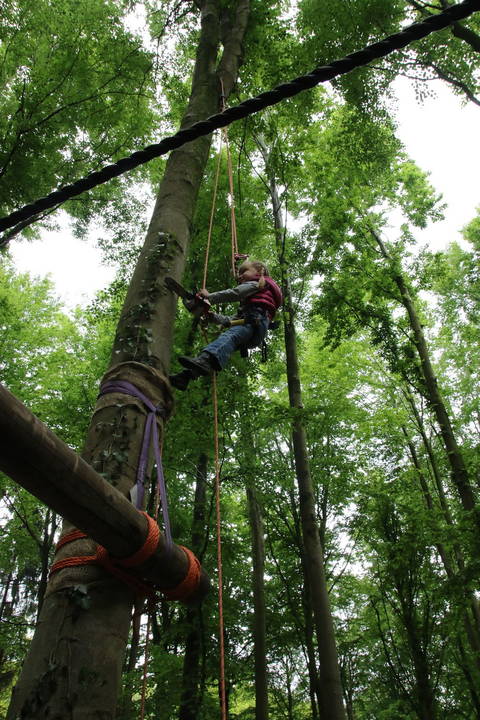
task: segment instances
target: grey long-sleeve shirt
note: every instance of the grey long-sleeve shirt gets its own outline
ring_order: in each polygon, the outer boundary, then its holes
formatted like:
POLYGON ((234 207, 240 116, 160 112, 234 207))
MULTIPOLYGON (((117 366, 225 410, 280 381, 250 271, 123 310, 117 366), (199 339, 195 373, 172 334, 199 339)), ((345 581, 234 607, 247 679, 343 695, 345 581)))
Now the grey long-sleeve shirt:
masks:
POLYGON ((257 291, 259 286, 259 282, 255 280, 243 283, 234 288, 222 290, 209 294, 208 298, 209 302, 213 305, 229 302, 241 302, 246 299, 257 291))
MULTIPOLYGON (((259 286, 258 281, 249 281, 239 285, 236 287, 218 291, 209 294, 208 299, 212 305, 216 305, 229 302, 237 302, 241 303, 256 292, 259 286)), ((230 317, 216 313, 212 313, 212 321, 218 324, 224 324, 230 317)))

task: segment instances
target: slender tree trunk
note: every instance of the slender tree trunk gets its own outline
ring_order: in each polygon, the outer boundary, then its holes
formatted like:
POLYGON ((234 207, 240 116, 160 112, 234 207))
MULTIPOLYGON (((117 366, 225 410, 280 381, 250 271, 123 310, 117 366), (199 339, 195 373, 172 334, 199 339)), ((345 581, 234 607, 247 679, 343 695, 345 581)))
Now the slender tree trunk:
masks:
POLYGON ((268 720, 269 711, 268 700, 268 684, 266 654, 266 617, 264 571, 265 559, 264 528, 262 512, 257 497, 256 491, 250 478, 246 487, 252 543, 253 577, 253 601, 254 605, 253 620, 254 655, 255 679, 255 720, 268 720))
MULTIPOLYGON (((8 713, 8 719, 37 720, 59 718, 63 720, 109 720, 114 717, 133 601, 132 591, 93 566, 65 569, 54 575, 48 586, 38 626, 8 713)), ((165 408, 167 417, 171 404, 171 395, 165 375, 168 370, 174 320, 175 297, 164 289, 164 276, 168 274, 180 279, 185 264, 195 204, 210 146, 210 136, 188 144, 170 155, 145 243, 133 276, 117 330, 108 378, 127 380, 133 383, 158 406, 165 408)), ((229 21, 222 13, 220 0, 199 0, 197 4, 201 9, 201 27, 189 104, 181 125, 185 127, 217 111, 220 98, 219 75, 223 78, 226 96, 231 90, 236 78, 249 9, 248 0, 237 0, 235 17, 229 21), (217 67, 217 56, 221 36, 224 44, 223 56, 217 67)), ((141 403, 122 394, 114 393, 98 400, 82 456, 127 495, 134 484, 145 421, 145 409, 141 403)), ((58 557, 92 554, 94 546, 89 540, 81 540, 63 547, 58 557)), ((163 424, 159 423, 159 435, 163 434, 163 424)))
MULTIPOLYGON (((2 600, 0 604, 0 620, 4 619, 4 614, 6 610, 7 605, 7 601, 8 595, 12 581, 13 575, 13 571, 10 571, 8 574, 3 587, 3 591, 2 600)), ((15 556, 11 562, 14 563, 15 561, 15 556)))
POLYGON ((418 622, 414 605, 412 605, 411 598, 406 599, 400 586, 396 586, 399 597, 402 616, 412 659, 416 683, 416 703, 418 716, 420 720, 435 720, 438 716, 438 706, 432 686, 428 661, 426 654, 419 637, 418 622))
MULTIPOLYGON (((321 704, 321 696, 314 641, 315 627, 313 613, 311 593, 307 578, 306 556, 301 527, 301 521, 299 516, 293 491, 290 494, 290 504, 295 530, 295 537, 301 562, 303 579, 302 596, 302 602, 304 622, 304 636, 308 670, 309 676, 309 691, 312 714, 312 720, 318 720, 319 716, 319 708, 321 704)), ((294 609, 292 606, 292 613, 294 609)))
MULTIPOLYGON (((434 510, 434 503, 425 477, 417 455, 416 449, 406 429, 403 425, 402 430, 405 437, 412 461, 414 467, 419 481, 421 490, 426 506, 430 512, 434 510)), ((452 562, 443 544, 437 542, 436 547, 447 575, 451 579, 454 574, 454 570, 452 562)))
POLYGON ((50 554, 53 543, 55 533, 57 528, 56 515, 53 511, 47 510, 44 524, 43 539, 39 547, 41 564, 41 568, 40 577, 37 594, 38 603, 37 610, 37 623, 39 618, 41 611, 47 586, 50 554))
MULTIPOLYGON (((457 489, 464 510, 472 514, 478 530, 480 530, 480 516, 471 484, 470 484, 467 469, 453 430, 449 415, 439 389, 437 380, 431 363, 430 356, 424 333, 413 302, 403 275, 396 269, 392 267, 392 276, 399 290, 401 301, 407 313, 422 371, 427 399, 437 421, 444 444, 453 482, 457 489)), ((392 261, 380 237, 374 230, 370 231, 377 242, 384 257, 388 262, 392 261)))
POLYGON ((290 407, 296 411, 292 424, 292 437, 297 481, 298 485, 301 522, 306 561, 307 583, 310 588, 320 665, 319 679, 320 695, 320 717, 324 720, 345 720, 340 671, 334 633, 334 628, 325 575, 323 554, 316 517, 314 492, 309 463, 306 433, 301 413, 303 407, 294 318, 294 310, 291 296, 283 246, 285 234, 281 212, 281 208, 274 174, 270 169, 267 149, 261 138, 258 143, 264 159, 270 191, 273 212, 276 243, 281 271, 282 288, 284 292, 283 317, 285 344, 287 363, 287 377, 290 407))
MULTIPOLYGON (((196 720, 200 710, 200 680, 202 644, 202 624, 201 619, 202 607, 197 608, 188 608, 186 612, 186 623, 188 630, 186 640, 183 668, 182 689, 179 711, 179 720, 196 720)), ((206 522, 206 491, 207 455, 202 453, 199 458, 197 466, 195 495, 192 530, 192 549, 201 559, 201 550, 205 544, 206 522)))
POLYGON ((140 647, 141 621, 144 604, 143 599, 138 598, 135 602, 131 622, 131 638, 124 669, 128 674, 132 674, 129 678, 124 680, 121 697, 116 716, 117 720, 129 720, 135 714, 134 697, 137 689, 135 679, 134 672, 138 659, 140 647))
POLYGON ((466 678, 467 685, 472 703, 474 713, 474 717, 478 720, 480 720, 480 706, 479 685, 477 679, 472 675, 469 662, 467 658, 465 650, 460 639, 457 641, 460 656, 462 661, 461 664, 462 670, 466 678))
POLYGON ((440 432, 444 443, 451 470, 452 478, 457 488, 464 510, 473 511, 478 525, 479 520, 472 488, 469 482, 468 473, 459 447, 456 440, 447 410, 439 390, 437 380, 433 371, 425 338, 422 328, 409 293, 402 276, 398 275, 396 281, 400 291, 403 303, 407 311, 414 336, 416 346, 420 360, 428 396, 429 403, 434 413, 440 428, 440 432))
POLYGON ((414 416, 416 424, 421 436, 424 447, 428 457, 441 508, 447 523, 453 526, 453 520, 442 483, 442 479, 441 475, 432 445, 427 435, 422 418, 410 393, 406 392, 405 396, 414 416))
POLYGON ((321 702, 321 697, 319 677, 315 660, 313 612, 310 589, 307 583, 307 576, 305 552, 303 548, 301 549, 302 557, 302 564, 304 567, 304 582, 302 594, 305 624, 305 641, 309 679, 309 691, 312 714, 312 720, 318 720, 318 708, 321 702))

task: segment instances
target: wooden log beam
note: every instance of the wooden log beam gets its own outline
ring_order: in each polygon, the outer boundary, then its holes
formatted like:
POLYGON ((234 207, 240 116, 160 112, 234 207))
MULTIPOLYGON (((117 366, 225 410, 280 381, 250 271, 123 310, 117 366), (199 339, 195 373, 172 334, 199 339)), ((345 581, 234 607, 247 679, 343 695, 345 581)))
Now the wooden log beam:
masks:
MULTIPOLYGON (((107 482, 87 463, 52 432, 12 394, 0 384, 0 470, 95 541, 105 547, 112 557, 122 559, 130 556, 143 546, 148 530, 147 520, 123 495, 107 482)), ((143 564, 135 568, 135 575, 152 582, 161 590, 171 589, 181 582, 188 570, 188 561, 184 552, 178 545, 168 548, 162 533, 155 553, 143 564)), ((200 602, 208 591, 210 585, 208 577, 202 568, 200 582, 196 592, 187 600, 188 604, 200 602)))

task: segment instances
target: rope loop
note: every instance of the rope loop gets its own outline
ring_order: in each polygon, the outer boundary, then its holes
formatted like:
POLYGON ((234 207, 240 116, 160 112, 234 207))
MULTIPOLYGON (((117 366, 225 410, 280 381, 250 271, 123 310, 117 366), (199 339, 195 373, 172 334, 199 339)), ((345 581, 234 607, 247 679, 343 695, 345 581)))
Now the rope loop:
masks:
MULTIPOLYGON (((153 518, 145 512, 141 511, 148 521, 148 531, 144 543, 140 549, 126 558, 112 558, 104 546, 98 544, 94 555, 69 557, 55 563, 50 567, 49 578, 56 572, 66 568, 85 565, 99 565, 111 575, 133 589, 138 595, 146 597, 154 604, 157 600, 156 594, 157 588, 154 583, 147 583, 131 573, 126 569, 138 566, 147 561, 154 553, 157 548, 160 537, 160 528, 153 518)), ((193 552, 184 546, 179 546, 187 556, 188 562, 188 567, 186 575, 178 585, 169 590, 160 590, 167 600, 174 600, 185 601, 195 592, 199 585, 201 576, 201 566, 200 562, 193 552)), ((61 537, 56 546, 56 552, 68 543, 89 537, 84 533, 76 529, 61 537)))
POLYGON ((171 600, 186 601, 194 592, 199 586, 201 574, 201 567, 200 562, 193 552, 184 546, 179 546, 185 553, 189 563, 186 575, 180 583, 173 589, 161 591, 167 600, 171 600))
POLYGON ((132 383, 124 380, 111 380, 101 384, 99 396, 111 393, 118 393, 132 396, 140 400, 148 410, 140 455, 138 463, 136 478, 136 504, 137 510, 142 506, 145 486, 144 484, 148 461, 149 450, 152 445, 155 460, 157 477, 157 488, 160 495, 166 543, 169 548, 173 545, 168 508, 168 502, 160 448, 160 444, 157 425, 157 415, 165 417, 165 408, 160 404, 156 405, 132 383))
POLYGON ((141 511, 148 521, 148 532, 144 544, 137 552, 126 558, 120 559, 116 559, 115 562, 123 567, 134 567, 142 564, 148 560, 157 548, 160 537, 160 529, 156 521, 144 511, 141 511))

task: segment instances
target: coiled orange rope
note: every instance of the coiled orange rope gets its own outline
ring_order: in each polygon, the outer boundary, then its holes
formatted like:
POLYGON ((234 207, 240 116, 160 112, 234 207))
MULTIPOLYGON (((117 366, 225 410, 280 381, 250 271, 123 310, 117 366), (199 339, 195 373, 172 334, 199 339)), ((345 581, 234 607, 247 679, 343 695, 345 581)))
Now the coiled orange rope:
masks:
MULTIPOLYGON (((75 566, 96 564, 101 566, 112 575, 129 586, 139 594, 154 599, 157 588, 153 583, 146 583, 124 569, 134 567, 142 564, 151 557, 157 548, 160 536, 160 530, 156 521, 145 512, 139 511, 147 518, 148 524, 147 536, 143 545, 138 551, 125 559, 111 558, 107 550, 99 544, 94 555, 69 557, 52 564, 50 571, 50 575, 62 569, 75 566)), ((198 587, 200 580, 201 567, 199 561, 191 551, 181 546, 185 553, 189 562, 185 577, 177 586, 169 590, 160 590, 168 599, 185 601, 193 594, 198 587)), ((56 551, 66 544, 88 536, 84 533, 76 529, 62 537, 57 544, 56 551)))

